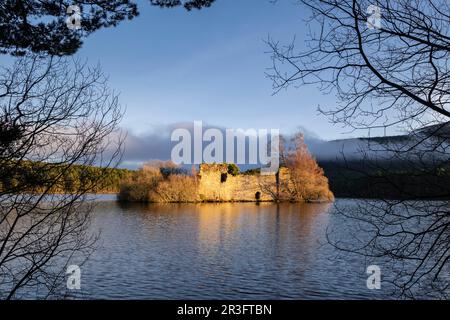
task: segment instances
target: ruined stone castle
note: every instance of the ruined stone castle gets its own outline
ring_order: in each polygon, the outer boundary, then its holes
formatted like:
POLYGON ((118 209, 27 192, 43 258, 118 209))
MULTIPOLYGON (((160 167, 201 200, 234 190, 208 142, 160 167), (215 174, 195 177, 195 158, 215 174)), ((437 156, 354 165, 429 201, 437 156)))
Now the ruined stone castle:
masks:
POLYGON ((283 195, 287 194, 287 189, 290 185, 290 178, 289 169, 285 168, 280 168, 278 172, 274 174, 265 175, 257 174, 246 174, 242 173, 234 175, 228 172, 228 164, 201 164, 198 176, 199 178, 199 196, 201 201, 266 201, 283 200, 283 195))

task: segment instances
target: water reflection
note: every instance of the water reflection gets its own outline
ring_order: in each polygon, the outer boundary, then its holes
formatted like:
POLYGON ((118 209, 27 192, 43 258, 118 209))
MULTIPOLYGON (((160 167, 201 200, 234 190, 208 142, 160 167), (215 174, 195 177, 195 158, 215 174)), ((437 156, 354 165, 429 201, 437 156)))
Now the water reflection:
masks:
POLYGON ((364 277, 365 273, 362 261, 334 260, 335 254, 333 249, 325 245, 325 229, 331 224, 336 224, 331 204, 309 204, 235 203, 120 205, 113 202, 102 202, 97 206, 92 231, 101 230, 101 246, 83 269, 84 282, 83 293, 91 298, 146 298, 150 299, 167 298, 176 299, 180 298, 203 299, 207 298, 230 299, 326 298, 351 298, 367 296, 364 277))

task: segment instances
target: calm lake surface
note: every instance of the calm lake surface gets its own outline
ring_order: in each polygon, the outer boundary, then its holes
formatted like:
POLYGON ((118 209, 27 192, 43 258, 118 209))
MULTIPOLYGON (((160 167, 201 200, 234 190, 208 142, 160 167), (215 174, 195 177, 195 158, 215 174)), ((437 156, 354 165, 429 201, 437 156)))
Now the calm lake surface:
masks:
MULTIPOLYGON (((99 247, 86 264, 82 265, 82 288, 77 298, 100 299, 309 299, 378 298, 389 297, 391 291, 386 288, 379 290, 368 290, 366 284, 366 266, 371 263, 357 256, 339 253, 326 241, 326 229, 332 227, 345 236, 346 227, 340 226, 341 220, 338 215, 333 214, 334 204, 310 204, 232 203, 212 204, 121 205, 111 200, 100 200, 95 210, 92 228, 93 232, 101 231, 99 247)), ((350 202, 354 200, 337 200, 350 202)))

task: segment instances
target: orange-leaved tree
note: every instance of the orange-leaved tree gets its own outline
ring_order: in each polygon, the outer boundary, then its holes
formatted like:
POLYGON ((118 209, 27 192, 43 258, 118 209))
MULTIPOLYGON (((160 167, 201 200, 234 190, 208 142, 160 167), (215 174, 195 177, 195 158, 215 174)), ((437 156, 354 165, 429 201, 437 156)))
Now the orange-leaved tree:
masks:
POLYGON ((310 153, 304 140, 303 134, 297 132, 291 140, 290 146, 283 148, 282 162, 286 167, 290 169, 290 176, 289 183, 287 187, 291 200, 298 201, 333 200, 333 195, 329 188, 328 181, 322 168, 320 168, 315 159, 310 153))

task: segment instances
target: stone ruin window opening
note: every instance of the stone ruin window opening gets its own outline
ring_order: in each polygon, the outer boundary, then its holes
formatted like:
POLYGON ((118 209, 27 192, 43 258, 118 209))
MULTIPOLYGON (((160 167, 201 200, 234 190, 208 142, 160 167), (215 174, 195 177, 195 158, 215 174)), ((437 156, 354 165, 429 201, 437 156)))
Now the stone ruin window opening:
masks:
POLYGON ((221 183, 223 183, 227 181, 227 173, 221 173, 220 179, 221 183))

